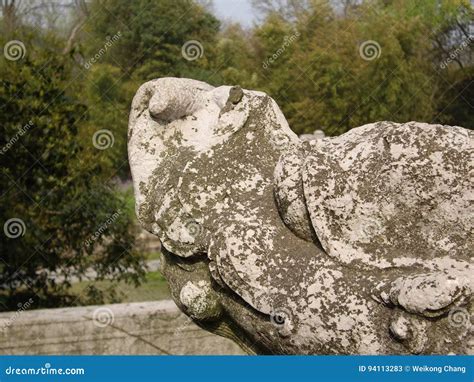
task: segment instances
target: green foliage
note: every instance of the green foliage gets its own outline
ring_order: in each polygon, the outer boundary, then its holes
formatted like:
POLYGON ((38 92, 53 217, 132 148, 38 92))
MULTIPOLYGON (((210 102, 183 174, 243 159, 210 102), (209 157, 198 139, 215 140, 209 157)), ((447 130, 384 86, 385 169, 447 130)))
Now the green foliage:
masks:
MULTIPOLYGON (((434 122, 459 120, 467 127, 472 127, 472 110, 459 103, 450 108, 442 108, 441 105, 455 101, 455 91, 450 94, 442 90, 453 81, 448 71, 440 70, 433 42, 441 30, 452 27, 464 11, 463 1, 453 1, 440 7, 437 1, 407 3, 401 0, 389 2, 365 2, 343 17, 331 10, 330 3, 318 2, 317 7, 310 9, 298 20, 291 22, 271 13, 255 33, 265 57, 277 51, 296 27, 300 35, 276 61, 260 74, 262 88, 278 100, 294 131, 298 133, 311 132, 316 129, 323 129, 327 134, 338 135, 354 127, 380 120, 389 120, 400 122, 415 120, 434 122), (366 41, 375 41, 380 48, 373 60, 363 58, 359 49, 366 41)), ((460 75, 466 82, 462 82, 468 87, 473 78, 466 71, 460 75)))
POLYGON ((30 47, 27 57, 17 62, 3 60, 0 64, 1 81, 0 88, 0 129, 1 165, 0 187, 1 191, 0 220, 4 230, 0 236, 0 282, 5 292, 0 296, 4 308, 15 308, 17 303, 32 297, 35 301, 35 307, 70 304, 78 299, 66 293, 72 277, 83 277, 88 269, 95 269, 100 280, 112 276, 117 280, 138 283, 143 276, 142 257, 134 252, 130 216, 124 199, 108 186, 115 172, 104 158, 105 153, 93 146, 88 124, 90 110, 74 96, 74 85, 71 81, 71 62, 60 55, 48 55, 42 50, 36 51, 30 47), (23 226, 20 237, 8 236, 6 222, 10 219, 18 219, 23 226), (51 272, 64 273, 66 282, 57 283, 51 272))
POLYGON ((238 84, 242 87, 252 89, 258 87, 258 77, 254 70, 255 50, 252 44, 252 35, 247 31, 243 30, 241 26, 237 24, 233 24, 228 26, 219 34, 215 49, 216 53, 212 60, 213 72, 211 76, 208 76, 208 82, 217 86, 224 84, 227 85, 233 85, 238 84))
MULTIPOLYGON (((126 178, 129 174, 129 170, 127 158, 127 126, 130 103, 133 96, 133 92, 127 85, 128 83, 120 80, 121 73, 119 68, 108 64, 97 63, 88 70, 83 73, 82 84, 84 84, 83 90, 80 94, 81 101, 87 106, 88 114, 85 131, 90 135, 103 130, 111 131, 113 142, 113 147, 102 152, 101 160, 106 161, 109 166, 115 168, 118 175, 122 178, 126 178)), ((81 139, 87 140, 87 135, 81 139)))
POLYGON ((113 64, 120 68, 129 77, 141 81, 149 80, 165 76, 184 76, 198 66, 202 69, 206 68, 207 61, 212 51, 213 43, 219 27, 218 20, 197 3, 190 0, 140 0, 136 1, 120 0, 94 0, 91 6, 91 12, 94 16, 86 26, 90 39, 85 41, 85 54, 92 56, 103 46, 106 41, 107 36, 113 36, 120 32, 120 36, 101 61, 113 64), (195 40, 203 42, 203 47, 206 54, 199 60, 191 64, 181 56, 181 45, 190 40, 195 40))

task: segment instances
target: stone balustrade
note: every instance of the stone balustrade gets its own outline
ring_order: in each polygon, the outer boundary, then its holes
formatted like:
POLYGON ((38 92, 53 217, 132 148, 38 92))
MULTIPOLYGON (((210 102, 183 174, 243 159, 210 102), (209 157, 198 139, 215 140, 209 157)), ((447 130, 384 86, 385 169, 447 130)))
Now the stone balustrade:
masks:
POLYGON ((182 313, 171 300, 67 308, 36 310, 20 310, 16 312, 0 313, 0 354, 127 354, 243 354, 239 347, 231 341, 210 333, 200 328, 182 313))

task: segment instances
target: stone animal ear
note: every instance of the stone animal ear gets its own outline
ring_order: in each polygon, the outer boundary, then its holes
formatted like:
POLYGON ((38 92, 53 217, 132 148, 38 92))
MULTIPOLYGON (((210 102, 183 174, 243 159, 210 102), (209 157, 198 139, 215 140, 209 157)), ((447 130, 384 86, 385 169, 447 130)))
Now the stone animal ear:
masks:
POLYGON ((181 84, 177 83, 172 89, 168 86, 158 87, 151 98, 148 105, 150 116, 154 119, 160 121, 172 121, 191 115, 197 108, 200 103, 199 101, 202 97, 203 92, 201 89, 190 87, 186 84, 181 84))
POLYGON ((197 106, 201 105, 204 94, 214 89, 214 87, 203 82, 195 80, 176 78, 162 78, 150 81, 142 85, 138 90, 133 100, 130 118, 130 124, 134 124, 139 116, 147 109, 151 117, 156 120, 167 121, 178 119, 190 114, 195 110, 197 106))

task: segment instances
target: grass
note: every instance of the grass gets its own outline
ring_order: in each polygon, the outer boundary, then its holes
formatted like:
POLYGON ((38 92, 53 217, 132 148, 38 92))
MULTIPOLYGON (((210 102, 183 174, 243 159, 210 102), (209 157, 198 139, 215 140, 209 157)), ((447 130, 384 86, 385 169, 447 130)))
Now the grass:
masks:
POLYGON ((120 301, 105 301, 105 303, 126 302, 137 302, 161 300, 166 299, 170 299, 171 297, 167 283, 161 273, 156 271, 147 273, 145 282, 138 287, 126 284, 122 282, 118 283, 113 283, 109 281, 85 281, 73 284, 71 292, 77 295, 82 294, 90 284, 99 289, 106 290, 115 284, 114 289, 120 297, 120 301))
POLYGON ((154 260, 161 259, 161 253, 159 252, 151 252, 153 253, 149 253, 145 254, 145 256, 146 260, 154 260))

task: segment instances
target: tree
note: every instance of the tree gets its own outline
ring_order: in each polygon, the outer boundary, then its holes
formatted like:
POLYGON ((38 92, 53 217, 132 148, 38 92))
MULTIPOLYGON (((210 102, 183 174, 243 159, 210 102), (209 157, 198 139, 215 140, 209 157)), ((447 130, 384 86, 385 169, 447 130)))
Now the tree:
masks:
MULTIPOLYGON (((354 127, 380 120, 403 122, 414 120, 460 124, 472 128, 472 108, 465 103, 472 80, 472 71, 463 69, 462 61, 472 68, 471 49, 464 49, 456 56, 448 70, 440 70, 440 64, 452 53, 452 49, 459 51, 466 38, 464 32, 472 21, 465 15, 472 15, 472 7, 462 0, 443 3, 440 7, 438 0, 410 3, 401 0, 383 1, 346 2, 343 12, 330 1, 315 0, 294 18, 282 17, 279 12, 269 12, 263 24, 255 30, 256 42, 261 54, 257 62, 273 55, 276 59, 264 70, 259 72, 259 85, 279 102, 293 129, 298 133, 322 129, 329 135, 338 135, 354 127), (281 49, 294 29, 298 32, 298 37, 285 49, 281 49), (461 65, 454 67, 457 59, 461 65), (457 97, 464 91, 465 96, 457 97)), ((267 1, 262 4, 284 3, 267 1)))
POLYGON ((130 1, 124 0, 94 0, 90 7, 90 11, 93 16, 87 23, 85 29, 87 33, 84 44, 84 57, 93 56, 104 44, 108 36, 115 36, 120 31, 120 37, 109 51, 101 58, 100 63, 108 63, 119 67, 126 76, 141 81, 167 76, 185 76, 194 71, 205 69, 212 53, 214 40, 219 28, 219 21, 202 6, 191 0, 165 0, 161 1, 147 0, 130 1), (182 48, 185 43, 193 40, 198 41, 202 48, 202 56, 194 61, 187 61, 182 53, 182 48))
POLYGON ((98 279, 111 278, 137 283, 143 277, 143 258, 134 251, 130 215, 125 202, 110 185, 117 171, 110 166, 104 146, 104 137, 93 137, 95 129, 88 124, 90 113, 86 106, 73 96, 78 87, 70 76, 72 64, 68 58, 59 54, 62 46, 50 40, 48 45, 56 54, 46 49, 35 49, 30 37, 25 34, 21 37, 28 49, 24 57, 16 61, 2 60, 0 64, 1 83, 0 88, 0 163, 0 188, 1 192, 0 221, 2 228, 0 239, 0 281, 3 291, 0 297, 4 309, 16 309, 18 304, 31 297, 35 300, 35 307, 80 303, 86 296, 72 296, 68 291, 72 277, 83 277, 88 269, 96 270, 98 279), (57 283, 53 273, 61 273, 65 278, 65 282, 57 283))
POLYGON ((234 23, 226 25, 219 34, 215 49, 215 56, 211 62, 214 72, 212 76, 209 76, 209 82, 217 86, 222 85, 239 85, 245 88, 252 89, 259 86, 258 78, 258 74, 260 67, 255 64, 257 52, 254 43, 254 37, 252 33, 243 29, 239 24, 234 23))

